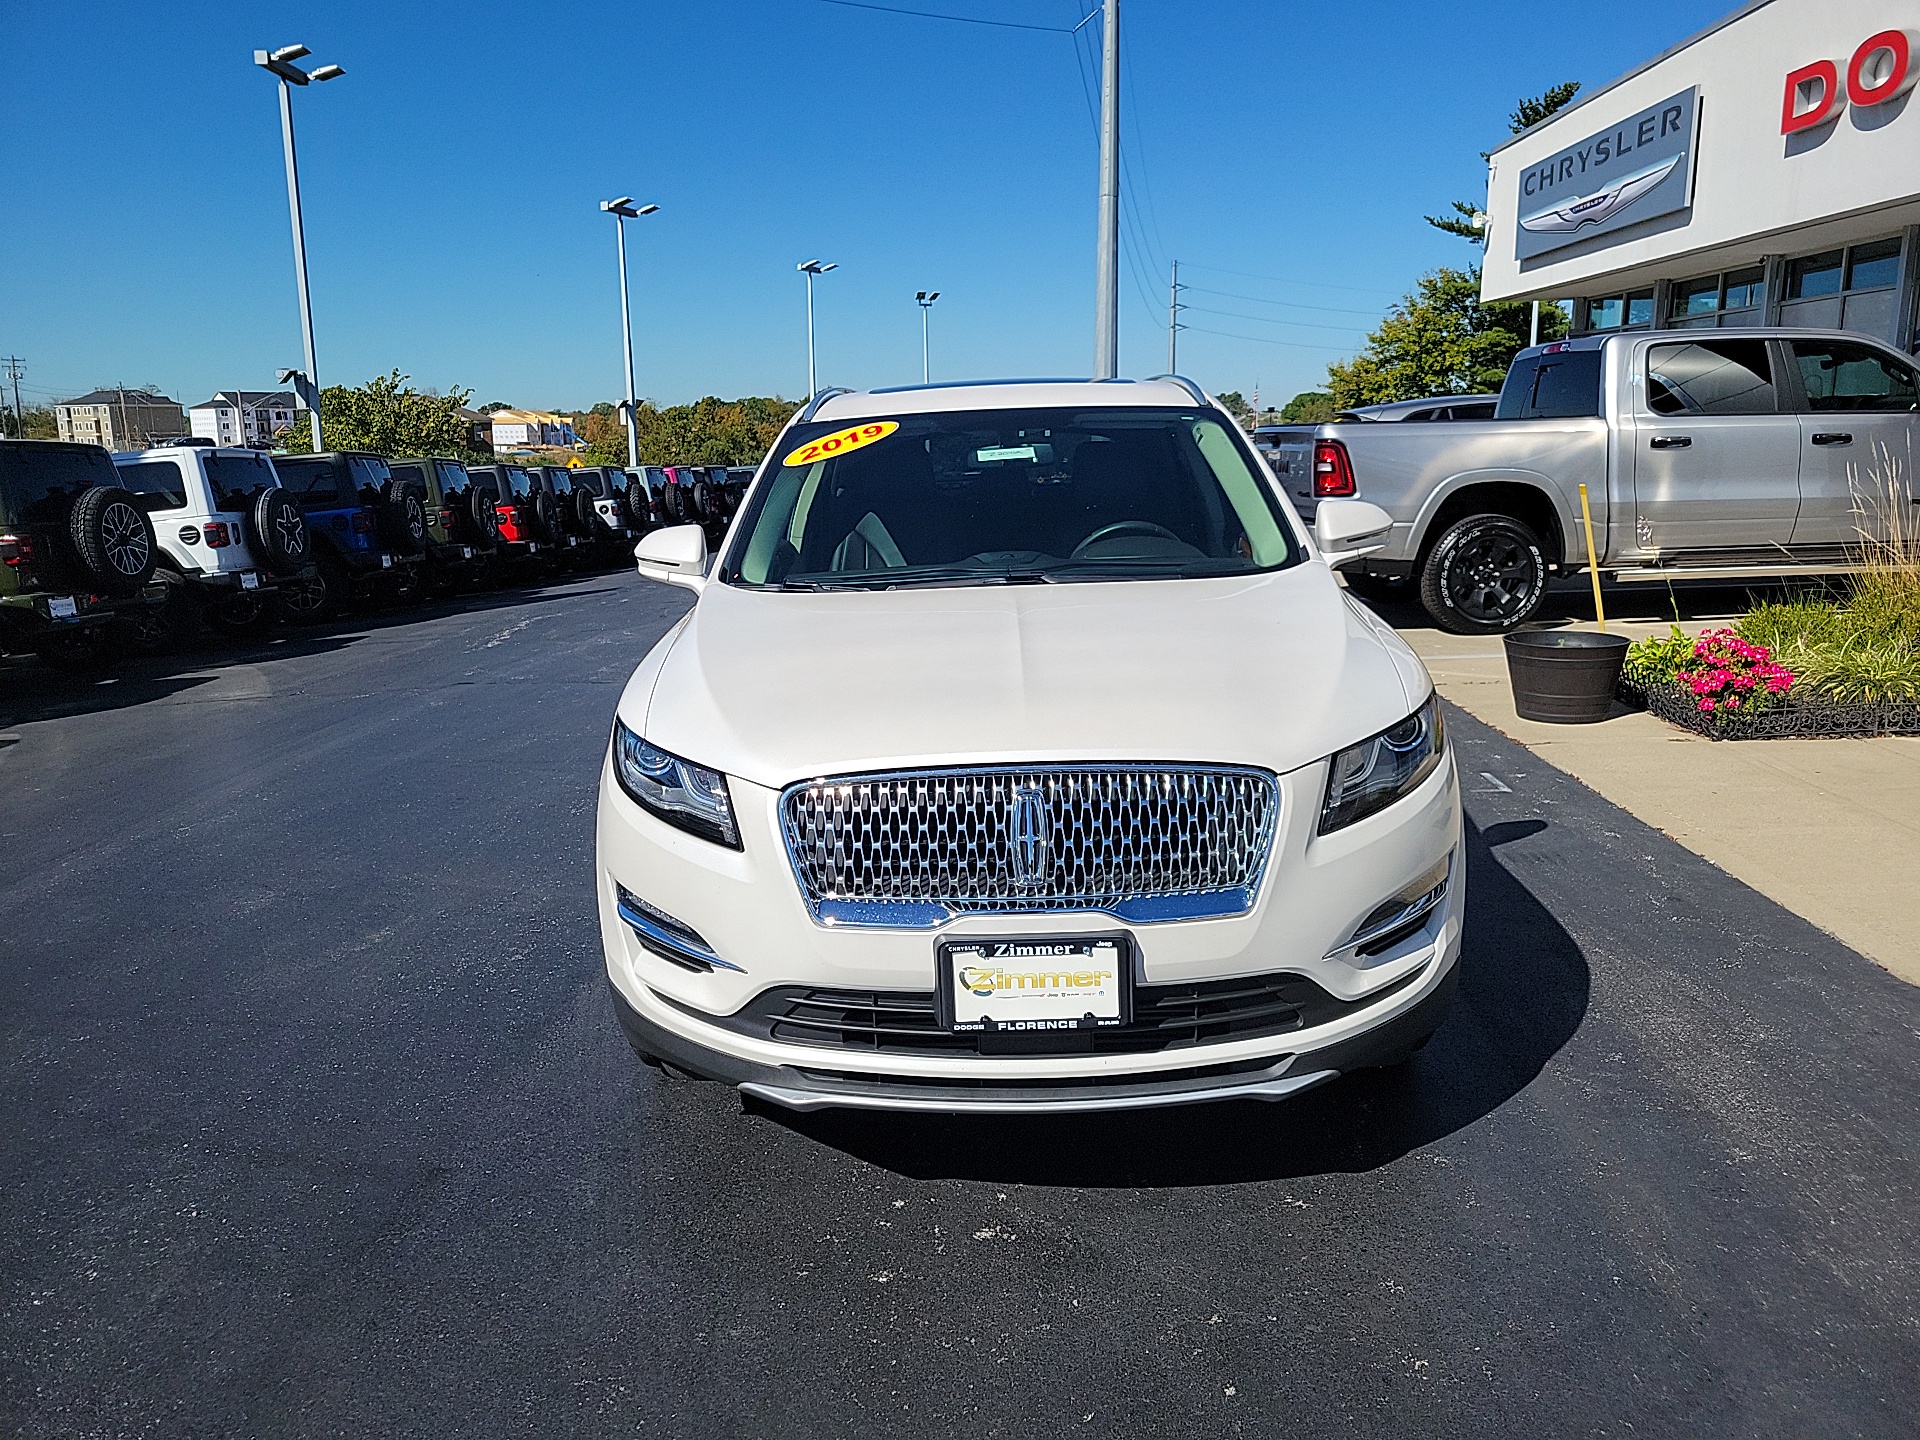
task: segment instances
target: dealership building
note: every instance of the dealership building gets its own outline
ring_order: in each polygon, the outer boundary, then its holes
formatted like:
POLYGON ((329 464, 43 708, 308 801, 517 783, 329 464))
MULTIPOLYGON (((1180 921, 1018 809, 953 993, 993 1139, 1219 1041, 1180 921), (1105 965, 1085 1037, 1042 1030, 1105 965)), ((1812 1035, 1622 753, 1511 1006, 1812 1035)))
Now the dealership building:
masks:
POLYGON ((1502 145, 1491 155, 1483 298, 1571 302, 1575 332, 1780 325, 1847 328, 1916 351, 1920 342, 1920 107, 1913 92, 1920 65, 1920 0, 1754 0, 1721 21, 1502 145))

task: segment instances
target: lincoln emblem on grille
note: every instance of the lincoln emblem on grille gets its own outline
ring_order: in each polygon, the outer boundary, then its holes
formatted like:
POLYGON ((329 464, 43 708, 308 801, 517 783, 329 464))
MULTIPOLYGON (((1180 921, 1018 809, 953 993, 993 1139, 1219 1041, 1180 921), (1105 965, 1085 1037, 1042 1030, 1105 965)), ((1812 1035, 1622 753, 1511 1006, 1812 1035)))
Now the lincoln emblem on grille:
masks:
POLYGON ((1050 842, 1051 820, 1046 796, 1038 788, 1021 787, 1016 790, 1012 819, 1011 867, 1015 884, 1023 890, 1037 889, 1046 883, 1050 873, 1050 842))

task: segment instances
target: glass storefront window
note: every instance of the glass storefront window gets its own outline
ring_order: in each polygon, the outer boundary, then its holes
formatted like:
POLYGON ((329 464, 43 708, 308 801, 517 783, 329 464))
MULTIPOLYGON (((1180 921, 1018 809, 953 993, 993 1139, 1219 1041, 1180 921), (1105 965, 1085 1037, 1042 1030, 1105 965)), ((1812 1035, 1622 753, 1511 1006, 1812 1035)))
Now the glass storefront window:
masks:
POLYGON ((1788 266, 1787 299, 1794 300, 1832 295, 1840 293, 1843 273, 1843 252, 1837 250, 1791 260, 1788 266))
POLYGON ((1868 245, 1853 247, 1848 256, 1849 261, 1846 288, 1850 291, 1874 288, 1890 288, 1898 283, 1901 242, 1897 238, 1868 245))
POLYGON ((1763 304, 1765 291, 1763 267, 1756 266, 1728 273, 1725 277, 1725 291, 1722 309, 1727 310, 1754 308, 1763 304))
POLYGON ((1654 315, 1654 298, 1651 290, 1640 294, 1627 296, 1627 326, 1632 327, 1651 326, 1654 315))
POLYGON ((1617 329, 1622 326, 1624 307, 1624 297, 1617 296, 1588 301, 1588 328, 1595 331, 1617 329))
POLYGON ((1677 282, 1673 288, 1673 312, 1676 317, 1685 317, 1714 314, 1720 307, 1720 277, 1716 275, 1689 281, 1677 282))

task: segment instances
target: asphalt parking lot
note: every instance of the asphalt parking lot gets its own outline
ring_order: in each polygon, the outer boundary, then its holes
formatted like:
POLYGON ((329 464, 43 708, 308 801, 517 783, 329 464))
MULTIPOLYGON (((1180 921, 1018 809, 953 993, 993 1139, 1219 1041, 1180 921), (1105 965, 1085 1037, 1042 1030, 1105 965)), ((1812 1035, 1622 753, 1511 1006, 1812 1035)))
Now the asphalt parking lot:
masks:
POLYGON ((1456 711, 1448 717, 1469 796, 1471 904, 1461 1003, 1406 1074, 1354 1077, 1286 1104, 1026 1121, 783 1114, 641 1068, 609 1013, 589 878, 594 783, 619 685, 688 598, 622 574, 297 633, 277 644, 130 664, 105 681, 0 668, 0 1434, 27 1436, 459 1435, 1910 1436, 1919 1381, 1920 994, 1456 711))

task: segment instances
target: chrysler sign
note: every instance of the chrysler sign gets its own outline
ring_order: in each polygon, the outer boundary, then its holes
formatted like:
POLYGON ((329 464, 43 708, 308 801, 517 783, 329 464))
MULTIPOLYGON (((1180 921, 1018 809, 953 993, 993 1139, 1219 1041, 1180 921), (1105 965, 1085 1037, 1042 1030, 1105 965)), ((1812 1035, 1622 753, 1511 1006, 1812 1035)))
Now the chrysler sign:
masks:
POLYGON ((1699 91, 1695 86, 1525 168, 1519 175, 1515 257, 1524 260, 1687 208, 1691 203, 1699 91))

